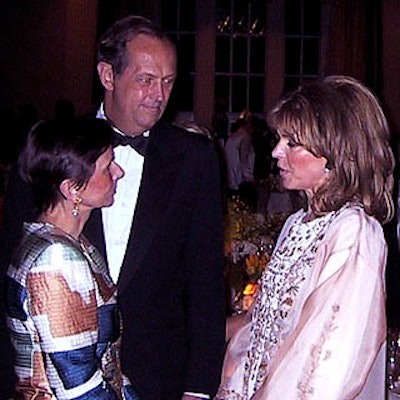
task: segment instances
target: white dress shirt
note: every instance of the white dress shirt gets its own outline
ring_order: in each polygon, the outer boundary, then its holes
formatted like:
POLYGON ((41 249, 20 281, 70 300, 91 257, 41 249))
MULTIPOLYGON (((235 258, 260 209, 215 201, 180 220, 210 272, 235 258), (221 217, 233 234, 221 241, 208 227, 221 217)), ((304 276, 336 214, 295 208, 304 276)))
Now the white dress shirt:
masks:
MULTIPOLYGON (((118 181, 116 193, 114 197, 114 202, 112 206, 102 208, 103 227, 107 252, 107 257, 110 274, 114 282, 117 282, 124 257, 129 236, 141 181, 143 169, 144 157, 137 152, 130 146, 118 146, 114 148, 115 161, 123 168, 125 175, 118 181)), ((211 399, 208 394, 185 392, 185 395, 193 396, 202 399, 211 399)), ((96 115, 97 118, 103 119, 107 119, 104 112, 104 104, 102 103, 96 115)), ((113 129, 123 136, 125 134, 113 125, 113 129)), ((143 136, 149 136, 149 131, 144 131, 143 136)))
MULTIPOLYGON (((117 282, 124 257, 129 237, 136 203, 140 185, 144 161, 144 157, 138 153, 130 146, 118 146, 114 148, 115 161, 121 166, 125 173, 123 177, 118 181, 113 206, 102 208, 103 228, 104 230, 108 264, 111 276, 115 283, 117 282)), ((103 102, 96 115, 97 118, 106 119, 103 102)), ((125 134, 113 126, 112 128, 121 135, 125 134)), ((150 132, 146 131, 143 135, 148 136, 150 132)))

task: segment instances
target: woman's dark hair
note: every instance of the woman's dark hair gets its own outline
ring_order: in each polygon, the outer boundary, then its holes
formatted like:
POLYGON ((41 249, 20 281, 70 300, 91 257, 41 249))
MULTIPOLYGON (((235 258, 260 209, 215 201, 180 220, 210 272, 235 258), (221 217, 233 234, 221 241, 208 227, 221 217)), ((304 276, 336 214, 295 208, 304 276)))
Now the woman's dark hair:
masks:
POLYGON ((53 120, 41 122, 34 126, 29 134, 24 148, 19 157, 19 169, 22 179, 31 185, 36 204, 40 213, 54 207, 63 197, 59 185, 66 179, 72 179, 78 189, 86 185, 94 172, 97 159, 112 145, 113 130, 106 121, 98 119, 89 119, 77 118, 69 121, 63 121, 53 120))

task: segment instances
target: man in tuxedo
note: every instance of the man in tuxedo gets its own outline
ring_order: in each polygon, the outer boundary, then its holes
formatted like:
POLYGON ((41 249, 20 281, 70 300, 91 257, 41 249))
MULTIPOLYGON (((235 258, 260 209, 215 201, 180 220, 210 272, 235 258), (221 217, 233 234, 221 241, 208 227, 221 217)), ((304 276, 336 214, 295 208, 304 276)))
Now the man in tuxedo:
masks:
MULTIPOLYGON (((169 37, 149 20, 136 16, 129 16, 113 24, 99 40, 97 71, 104 90, 104 100, 95 117, 106 119, 113 126, 115 133, 115 159, 126 172, 120 181, 113 206, 102 210, 94 210, 83 232, 102 252, 108 263, 111 275, 117 284, 123 323, 121 354, 122 367, 143 400, 170 400, 212 398, 218 387, 224 351, 225 327, 223 278, 223 229, 221 191, 218 173, 218 161, 213 143, 204 136, 184 131, 161 120, 174 84, 177 67, 176 50, 169 37)), ((12 195, 14 183, 10 182, 5 219, 5 229, 15 231, 15 225, 27 219, 27 196, 22 200, 16 192, 12 195), (24 215, 16 219, 15 208, 24 215)))

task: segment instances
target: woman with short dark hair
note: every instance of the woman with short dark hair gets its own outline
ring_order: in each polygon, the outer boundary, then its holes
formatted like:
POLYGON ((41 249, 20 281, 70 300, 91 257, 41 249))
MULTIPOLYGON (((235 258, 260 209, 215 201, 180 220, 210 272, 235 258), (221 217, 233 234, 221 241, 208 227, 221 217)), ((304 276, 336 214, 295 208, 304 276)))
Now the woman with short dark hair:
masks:
POLYGON ((113 202, 117 180, 123 176, 123 171, 114 160, 111 128, 104 120, 75 119, 70 121, 50 121, 38 123, 30 133, 19 160, 21 175, 32 187, 39 215, 35 222, 26 222, 23 227, 21 242, 17 248, 8 270, 7 305, 7 316, 12 342, 15 349, 16 398, 33 399, 99 399, 110 400, 136 398, 131 386, 119 369, 118 350, 119 346, 120 324, 116 298, 116 288, 109 276, 107 266, 97 249, 92 246, 82 234, 83 226, 94 208, 110 206, 113 202))

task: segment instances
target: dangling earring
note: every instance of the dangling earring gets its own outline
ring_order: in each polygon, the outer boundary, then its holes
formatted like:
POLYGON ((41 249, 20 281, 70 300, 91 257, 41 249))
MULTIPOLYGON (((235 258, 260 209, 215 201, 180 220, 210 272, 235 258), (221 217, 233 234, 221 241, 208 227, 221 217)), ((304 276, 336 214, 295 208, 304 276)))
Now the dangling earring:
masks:
POLYGON ((74 200, 74 207, 72 211, 72 216, 75 218, 79 216, 79 211, 80 213, 79 206, 82 202, 82 197, 81 199, 78 195, 74 200))

